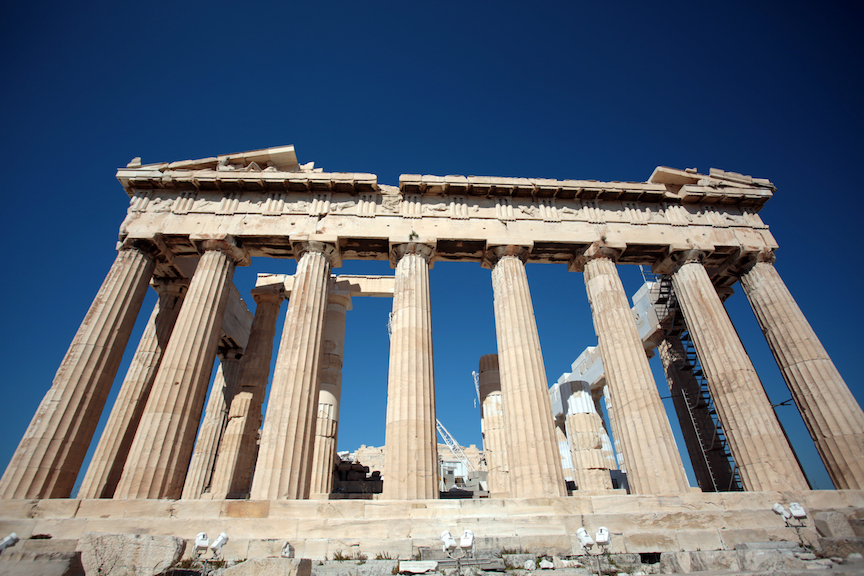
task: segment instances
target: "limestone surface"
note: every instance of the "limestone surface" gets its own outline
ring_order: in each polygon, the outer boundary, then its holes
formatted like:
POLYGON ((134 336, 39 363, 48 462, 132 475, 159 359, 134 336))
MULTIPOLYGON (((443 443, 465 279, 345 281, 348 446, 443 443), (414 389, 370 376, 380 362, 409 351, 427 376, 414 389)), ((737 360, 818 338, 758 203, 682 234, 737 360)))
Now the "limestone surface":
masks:
POLYGON ((7 576, 86 576, 82 565, 80 552, 31 552, 7 550, 0 557, 0 574, 7 576))
POLYGON ((78 547, 81 553, 81 559, 86 574, 104 574, 110 576, 153 576, 166 570, 180 559, 186 547, 186 540, 177 537, 136 534, 115 534, 87 532, 79 540, 78 547))
POLYGON ((250 559, 235 565, 229 567, 224 570, 223 576, 310 576, 312 573, 312 562, 308 559, 270 558, 261 558, 259 559, 250 559))

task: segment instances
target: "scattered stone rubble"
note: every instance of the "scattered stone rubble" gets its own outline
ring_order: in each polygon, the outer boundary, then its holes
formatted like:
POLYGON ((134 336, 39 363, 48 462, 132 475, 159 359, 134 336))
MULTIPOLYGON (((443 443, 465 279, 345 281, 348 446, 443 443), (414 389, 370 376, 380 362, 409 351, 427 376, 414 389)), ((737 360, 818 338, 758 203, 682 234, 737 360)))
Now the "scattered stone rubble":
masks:
MULTIPOLYGON (((177 562, 186 545, 182 539, 160 536, 87 533, 78 544, 78 551, 38 551, 45 546, 25 546, 20 550, 8 550, 0 556, 0 574, 14 576, 215 576, 387 576, 395 574, 427 574, 433 576, 471 576, 505 574, 516 576, 545 573, 551 576, 639 576, 657 574, 693 574, 705 576, 848 576, 864 574, 864 555, 854 552, 844 557, 826 557, 807 550, 794 542, 756 542, 737 545, 735 550, 672 552, 643 554, 613 553, 573 556, 546 556, 529 553, 506 553, 502 551, 478 550, 473 557, 453 559, 437 550, 420 549, 419 560, 378 559, 352 559, 317 561, 306 559, 274 557, 225 562, 215 559, 177 562)), ((55 541, 59 549, 68 548, 64 541, 55 541)))

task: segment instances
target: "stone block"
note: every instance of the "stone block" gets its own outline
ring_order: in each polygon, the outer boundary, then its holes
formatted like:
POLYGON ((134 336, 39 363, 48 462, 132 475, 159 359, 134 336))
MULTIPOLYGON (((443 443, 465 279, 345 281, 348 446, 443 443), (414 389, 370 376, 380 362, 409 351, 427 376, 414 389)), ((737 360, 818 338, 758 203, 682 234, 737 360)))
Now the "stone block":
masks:
MULTIPOLYGON (((245 538, 231 538, 229 535, 229 541, 222 547, 220 554, 220 558, 229 561, 233 561, 244 560, 251 557, 248 552, 249 544, 249 540, 245 538)), ((218 535, 218 533, 210 536, 212 542, 218 535)), ((208 557, 213 555, 212 553, 208 553, 208 557)))
POLYGON ((690 552, 690 569, 694 572, 699 572, 713 570, 740 570, 740 560, 737 552, 730 550, 718 550, 716 551, 706 551, 690 552))
POLYGON ((683 503, 678 495, 661 496, 625 495, 611 493, 591 497, 593 513, 598 514, 629 514, 649 512, 653 513, 664 512, 678 512, 685 508, 683 503))
POLYGON ((781 527, 785 526, 784 520, 769 508, 767 509, 739 510, 724 512, 718 520, 724 528, 730 529, 766 528, 773 526, 781 527))
MULTIPOLYGON (((642 568, 640 555, 629 553, 618 553, 616 554, 604 554, 594 557, 599 559, 600 563, 601 572, 605 573, 624 572, 631 573, 642 568)), ((586 565, 590 568, 590 564, 586 565)))
POLYGON ((66 552, 76 552, 78 541, 74 539, 28 539, 22 540, 14 547, 22 551, 35 553, 66 552))
MULTIPOLYGON (((248 558, 282 557, 282 550, 286 542, 284 539, 254 539, 249 541, 248 546, 248 558)), ((289 542, 289 549, 293 553, 287 557, 295 557, 296 548, 289 542)))
POLYGON ((365 502, 358 500, 339 500, 329 501, 319 502, 316 511, 316 518, 348 518, 363 519, 365 516, 365 502))
MULTIPOLYGON (((360 502, 363 506, 363 517, 367 519, 373 519, 402 517, 404 518, 408 516, 407 512, 411 503, 407 501, 379 500, 361 500, 360 502)), ((359 502, 349 500, 349 502, 359 502)))
POLYGON ((768 541, 764 542, 743 542, 735 545, 735 550, 783 550, 791 552, 801 552, 803 550, 797 542, 787 541, 768 541))
POLYGON ((475 547, 478 552, 490 552, 501 553, 505 550, 513 551, 520 550, 521 542, 519 537, 477 537, 475 533, 475 547))
POLYGON ((76 517, 85 519, 96 518, 122 518, 125 514, 127 504, 126 500, 97 499, 99 500, 81 500, 77 509, 76 517))
POLYGON ((365 541, 361 542, 361 547, 371 560, 379 556, 397 560, 402 559, 412 559, 414 552, 413 543, 411 539, 399 539, 395 538, 385 540, 365 541))
POLYGON ((0 520, 0 535, 4 536, 14 531, 20 539, 27 539, 34 533, 33 529, 36 525, 36 520, 12 519, 0 520))
POLYGON ((81 553, 82 563, 87 574, 123 574, 129 576, 152 576, 166 570, 180 559, 186 547, 186 543, 184 539, 168 536, 155 536, 136 534, 101 534, 87 531, 79 541, 78 546, 81 553))
POLYGON ((400 561, 398 568, 399 573, 416 574, 421 574, 435 571, 437 568, 437 561, 419 561, 408 560, 404 561, 400 561))
POLYGON ((575 569, 582 569, 586 567, 587 560, 584 558, 580 559, 574 558, 561 558, 554 555, 553 560, 554 567, 556 570, 575 569))
POLYGON ((794 557, 791 552, 783 550, 741 550, 737 552, 739 560, 739 569, 744 570, 760 571, 765 570, 777 570, 786 567, 787 560, 794 557))
POLYGON ((843 496, 847 499, 848 505, 857 508, 864 508, 864 490, 845 490, 841 491, 836 492, 842 492, 843 496))
POLYGON ((723 548, 723 542, 717 529, 709 529, 707 530, 682 530, 675 533, 679 550, 688 551, 718 550, 723 548))
POLYGON ((81 560, 80 552, 31 552, 7 550, 0 557, 0 574, 7 576, 86 576, 81 560))
POLYGON ((843 513, 835 511, 824 511, 815 513, 814 518, 815 527, 820 536, 827 538, 854 538, 856 535, 848 519, 843 513))
POLYGON ((819 538, 818 542, 821 552, 824 557, 839 557, 844 558, 854 553, 864 554, 864 538, 819 538))
POLYGON ((718 531, 723 544, 722 548, 730 550, 734 549, 735 545, 742 542, 763 541, 768 541, 768 535, 766 529, 752 528, 746 529, 722 529, 718 531))
POLYGON ((536 555, 569 555, 573 553, 572 544, 570 540, 570 536, 566 534, 558 535, 536 536, 522 536, 519 538, 521 550, 532 553, 536 555))
POLYGON ((30 517, 35 518, 52 518, 56 519, 65 518, 71 518, 75 517, 80 504, 80 500, 66 499, 46 499, 37 501, 36 502, 30 512, 30 517))
POLYGON ((175 518, 192 519, 216 519, 220 518, 223 501, 189 500, 172 501, 172 509, 171 516, 175 518))
POLYGON ((173 516, 175 502, 171 500, 155 500, 138 499, 134 500, 125 500, 125 506, 124 517, 129 518, 169 518, 173 516))
MULTIPOLYGON (((412 502, 410 507, 407 508, 405 517, 413 519, 416 518, 433 518, 442 519, 440 518, 450 519, 461 516, 461 501, 455 500, 438 500, 427 506, 425 502, 412 502)), ((399 517, 394 515, 389 517, 399 517)))
POLYGON ((804 546, 818 547, 818 534, 814 527, 800 527, 796 529, 791 527, 786 527, 782 528, 772 528, 766 529, 767 540, 772 541, 779 541, 802 542, 804 546))
POLYGON ((688 552, 661 552, 660 572, 664 574, 672 574, 687 573, 691 572, 691 554, 688 552))
POLYGON ((250 559, 225 569, 222 576, 311 576, 312 570, 312 561, 307 559, 269 558, 260 558, 258 559, 250 559))
MULTIPOLYGON (((319 501, 311 500, 276 500, 268 502, 270 505, 269 518, 315 518, 317 514, 319 501)), ((346 501, 333 501, 334 504, 346 501)))
POLYGON ((309 558, 315 561, 323 561, 327 560, 328 547, 328 543, 327 539, 320 539, 310 538, 296 541, 295 548, 295 557, 309 558))
MULTIPOLYGON (((617 538, 623 537, 626 551, 630 553, 659 552, 671 552, 679 550, 677 541, 674 533, 666 533, 653 532, 649 533, 625 533, 617 538)), ((616 539, 614 535, 612 540, 616 539)))
POLYGON ((535 561, 537 556, 531 553, 521 553, 517 554, 503 554, 502 557, 506 568, 511 569, 522 569, 526 561, 535 561))
POLYGON ((350 562, 326 562, 322 565, 314 567, 314 572, 315 576, 343 576, 347 574, 354 576, 391 576, 397 568, 399 564, 399 560, 368 560, 361 563, 349 561, 350 562))
POLYGON ((744 491, 740 492, 721 492, 723 505, 728 510, 766 510, 770 511, 773 504, 785 499, 783 494, 776 492, 753 492, 744 491))
MULTIPOLYGON (((90 521, 74 518, 76 519, 34 519, 31 534, 50 534, 53 538, 62 539, 79 539, 88 528, 90 521)), ((24 537, 22 530, 14 529, 20 537, 24 537)))
POLYGON ((493 517, 503 515, 505 511, 505 501, 499 498, 485 498, 479 499, 464 500, 461 505, 460 510, 462 515, 466 517, 493 517))
POLYGON ((9 499, 11 500, 0 500, 0 517, 5 518, 31 518, 34 509, 39 501, 37 500, 9 499))
POLYGON ((221 510, 221 516, 229 518, 268 518, 270 509, 270 501, 257 501, 227 500, 223 502, 221 510))
POLYGON ((815 490, 802 493, 800 499, 790 498, 783 503, 787 506, 789 502, 799 502, 809 514, 811 510, 834 509, 842 509, 850 506, 857 507, 864 506, 864 492, 855 490, 815 490))

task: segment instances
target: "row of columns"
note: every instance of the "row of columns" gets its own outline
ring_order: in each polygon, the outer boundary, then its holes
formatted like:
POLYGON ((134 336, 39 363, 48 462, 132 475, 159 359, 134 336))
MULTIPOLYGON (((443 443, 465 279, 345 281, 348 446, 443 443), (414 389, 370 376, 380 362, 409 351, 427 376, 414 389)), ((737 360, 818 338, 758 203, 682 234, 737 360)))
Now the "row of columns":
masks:
MULTIPOLYGON (((706 374, 714 401, 745 490, 801 490, 809 487, 751 363, 701 261, 703 253, 693 251, 677 254, 671 281, 706 374)), ((689 490, 683 466, 616 268, 617 250, 595 244, 571 264, 571 269, 583 272, 606 375, 605 393, 610 420, 632 493, 647 494, 678 492, 689 490)), ((864 454, 864 415, 773 267, 771 258, 760 257, 743 271, 742 284, 837 488, 859 488, 864 477, 858 470, 864 454)), ((542 483, 549 450, 556 442, 547 440, 531 417, 544 411, 519 389, 532 379, 516 370, 529 370, 534 357, 521 349, 519 368, 508 365, 515 353, 508 349, 508 333, 516 323, 506 315, 506 296, 518 292, 512 279, 505 282, 496 279, 519 270, 511 263, 497 275, 498 262, 493 269, 499 345, 501 396, 508 450, 520 449, 517 456, 506 461, 510 469, 507 482, 493 482, 494 490, 509 490, 511 495, 520 496, 520 468, 536 470, 535 480, 542 483), (520 435, 528 431, 538 440, 527 450, 519 446, 520 435)), ((591 452, 583 452, 572 444, 581 445, 578 432, 571 435, 571 457, 580 483, 589 489, 605 488, 592 483, 586 473, 593 468, 591 452)), ((494 412, 493 393, 482 396, 485 416, 494 412)), ((492 252, 500 263, 500 255, 515 256, 519 249, 509 247, 492 252)), ((672 358, 671 342, 661 344, 661 356, 672 358)), ((519 337, 525 348, 531 348, 530 332, 519 337)), ((546 489, 551 493, 556 482, 546 477, 546 489)), ((491 434, 493 458, 500 450, 491 434)), ((544 487, 533 486, 531 494, 540 494, 544 487)), ((591 441, 581 447, 596 448, 598 443, 591 441)))
MULTIPOLYGON (((339 258, 334 245, 313 240, 295 244, 298 263, 274 372, 267 417, 252 464, 281 294, 256 292, 258 307, 246 352, 239 361, 223 357, 223 383, 211 394, 210 421, 198 435, 200 460, 190 463, 235 265, 248 261, 248 254, 230 238, 198 240, 201 258, 191 282, 156 282, 159 297, 120 394, 125 403, 113 412, 81 489, 82 497, 147 498, 195 497, 206 491, 219 498, 251 492, 251 499, 300 499, 329 491, 326 462, 334 458, 345 313, 351 302, 330 301, 330 271, 339 258)), ((145 245, 130 243, 121 249, 0 484, 0 496, 8 498, 68 497, 87 449, 155 266, 155 256, 145 245)), ((506 444, 492 452, 497 474, 506 470, 507 486, 501 490, 515 497, 566 495, 539 341, 525 267, 531 247, 510 245, 489 248, 483 264, 492 269, 500 386, 502 425, 495 429, 506 444)), ((642 494, 675 493, 690 489, 616 269, 616 250, 597 244, 572 262, 571 269, 583 272, 606 375, 611 423, 632 492, 642 494)), ((700 252, 679 253, 671 279, 711 387, 711 392, 746 490, 805 489, 807 485, 758 379, 701 261, 700 252)), ((391 246, 391 261, 396 269, 387 408, 385 499, 437 498, 437 458, 429 274, 435 250, 428 244, 408 241, 391 246)), ((864 488, 864 416, 766 256, 753 263, 742 275, 743 286, 836 486, 843 488, 864 488)))

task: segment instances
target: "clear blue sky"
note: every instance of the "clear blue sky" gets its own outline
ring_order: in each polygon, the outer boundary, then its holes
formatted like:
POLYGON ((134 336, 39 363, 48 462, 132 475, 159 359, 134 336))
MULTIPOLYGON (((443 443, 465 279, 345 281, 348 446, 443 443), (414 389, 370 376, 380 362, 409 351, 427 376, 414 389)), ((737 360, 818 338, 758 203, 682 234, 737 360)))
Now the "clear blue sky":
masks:
MULTIPOLYGON (((114 257, 114 243, 129 200, 113 175, 132 158, 140 155, 145 163, 186 159, 294 143, 300 162, 314 161, 326 171, 374 172, 381 183, 397 185, 400 173, 484 175, 645 181, 656 165, 725 169, 771 179, 779 190, 761 213, 780 245, 777 267, 856 396, 861 400, 862 260, 860 246, 862 127, 862 9, 844 2, 722 2, 665 4, 636 2, 463 3, 352 3, 105 2, 37 4, 8 4, 0 28, 4 75, 0 140, 4 170, 1 218, 7 258, 0 275, 5 312, 0 319, 4 343, 1 466, 9 460, 114 257)), ((462 444, 480 443, 479 413, 470 377, 481 355, 495 351, 490 273, 476 265, 438 263, 432 272, 438 416, 462 444)), ((387 364, 387 300, 356 300, 348 322, 339 449, 383 444, 387 364)), ((560 266, 528 265, 547 373, 553 382, 585 347, 596 343, 582 278, 560 266)), ((741 290, 728 301, 729 311, 774 403, 790 398, 741 290)), ((777 408, 815 486, 831 486, 794 407, 777 408)), ((234 277, 246 295, 257 271, 293 273, 293 261, 257 260, 234 277)), ((349 262, 343 273, 391 273, 385 262, 349 262)), ((621 268, 630 294, 638 287, 637 270, 621 268)), ((140 321, 111 397, 112 401, 142 326, 140 321)))

